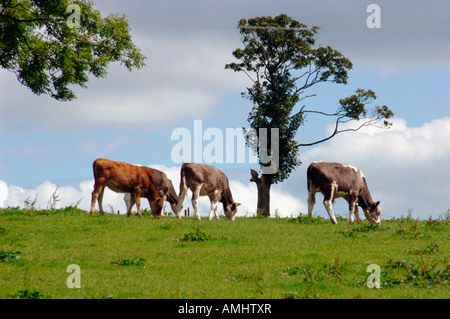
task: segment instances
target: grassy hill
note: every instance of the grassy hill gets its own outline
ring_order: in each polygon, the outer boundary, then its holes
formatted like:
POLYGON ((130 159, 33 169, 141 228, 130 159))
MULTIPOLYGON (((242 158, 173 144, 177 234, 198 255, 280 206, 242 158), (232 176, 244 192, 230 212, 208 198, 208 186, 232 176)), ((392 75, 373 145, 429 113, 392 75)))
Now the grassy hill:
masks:
POLYGON ((322 218, 238 218, 233 223, 222 217, 220 221, 204 219, 200 221, 189 218, 164 217, 158 220, 148 215, 140 218, 108 214, 91 216, 72 206, 64 209, 40 211, 15 208, 0 209, 0 298, 277 298, 448 298, 450 267, 450 227, 449 220, 419 221, 408 218, 385 220, 377 227, 366 222, 350 225, 342 218, 337 226, 322 218), (380 268, 381 289, 368 289, 366 281, 370 274, 366 268, 372 264, 377 264, 380 268), (81 288, 68 288, 67 281, 72 272, 67 272, 67 266, 77 264, 80 270, 81 288))

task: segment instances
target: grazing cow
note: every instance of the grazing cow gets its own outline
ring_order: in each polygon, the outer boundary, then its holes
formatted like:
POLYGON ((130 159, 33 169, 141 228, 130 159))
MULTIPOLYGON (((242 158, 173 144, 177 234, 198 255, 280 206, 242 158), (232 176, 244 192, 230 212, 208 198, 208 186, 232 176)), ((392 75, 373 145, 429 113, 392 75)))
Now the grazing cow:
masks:
POLYGON ((315 201, 315 192, 321 192, 324 196, 324 205, 333 224, 338 224, 331 208, 335 198, 343 197, 349 204, 350 215, 349 222, 353 224, 353 213, 359 223, 360 221, 358 210, 358 205, 362 208, 367 219, 371 222, 376 224, 380 223, 380 217, 381 211, 379 206, 380 202, 373 201, 368 188, 365 177, 361 170, 351 166, 338 163, 314 162, 307 168, 308 206, 308 215, 311 216, 315 201))
POLYGON ((198 196, 209 196, 211 203, 211 209, 208 217, 211 221, 213 212, 216 219, 220 219, 217 213, 217 204, 219 200, 223 205, 223 209, 226 217, 230 220, 234 220, 237 208, 240 204, 233 201, 232 194, 229 186, 229 182, 227 176, 223 172, 212 166, 204 164, 188 163, 183 163, 181 169, 180 192, 178 204, 178 212, 177 216, 181 218, 181 205, 183 202, 189 188, 193 192, 192 203, 195 213, 195 217, 200 220, 200 217, 198 209, 198 196))
MULTIPOLYGON (((152 173, 154 183, 161 197, 169 202, 175 215, 177 212, 178 196, 175 191, 171 180, 167 176, 164 172, 153 168, 146 167, 144 168, 152 173)), ((131 203, 131 193, 125 193, 124 198, 125 204, 126 202, 127 212, 130 207, 131 203)))
POLYGON ((102 202, 104 190, 106 186, 112 190, 121 193, 132 193, 130 205, 127 211, 127 216, 131 216, 131 207, 136 203, 138 215, 142 216, 140 208, 140 198, 145 196, 148 200, 153 214, 156 218, 160 218, 164 200, 161 197, 155 185, 151 172, 143 167, 121 162, 113 161, 106 159, 98 159, 93 162, 93 167, 95 182, 92 194, 90 214, 95 214, 95 202, 98 200, 100 214, 103 214, 102 202))

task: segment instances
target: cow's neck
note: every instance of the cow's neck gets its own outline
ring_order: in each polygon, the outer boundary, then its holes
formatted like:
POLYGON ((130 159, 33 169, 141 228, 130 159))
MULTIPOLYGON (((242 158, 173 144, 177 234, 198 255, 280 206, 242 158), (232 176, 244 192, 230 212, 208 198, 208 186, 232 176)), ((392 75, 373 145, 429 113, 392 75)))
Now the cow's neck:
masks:
POLYGON ((231 192, 229 188, 227 189, 226 189, 220 201, 223 205, 224 207, 224 211, 226 211, 226 207, 232 204, 233 202, 233 200, 231 192))
POLYGON ((177 204, 177 199, 178 197, 173 187, 170 186, 169 189, 169 191, 167 195, 167 199, 170 204, 177 204))
POLYGON ((367 188, 364 188, 360 193, 358 200, 358 205, 364 210, 368 210, 370 205, 374 204, 370 193, 367 188))

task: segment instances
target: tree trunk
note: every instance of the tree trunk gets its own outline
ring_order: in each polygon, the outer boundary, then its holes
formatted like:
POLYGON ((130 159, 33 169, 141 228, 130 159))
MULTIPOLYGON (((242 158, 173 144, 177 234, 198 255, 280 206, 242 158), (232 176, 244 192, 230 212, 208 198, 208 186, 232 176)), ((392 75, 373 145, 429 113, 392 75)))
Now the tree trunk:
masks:
POLYGON ((257 214, 260 214, 265 217, 270 217, 270 189, 272 184, 269 178, 264 174, 260 177, 258 177, 258 173, 255 170, 251 169, 251 175, 253 177, 249 180, 257 184, 258 199, 257 206, 257 214))

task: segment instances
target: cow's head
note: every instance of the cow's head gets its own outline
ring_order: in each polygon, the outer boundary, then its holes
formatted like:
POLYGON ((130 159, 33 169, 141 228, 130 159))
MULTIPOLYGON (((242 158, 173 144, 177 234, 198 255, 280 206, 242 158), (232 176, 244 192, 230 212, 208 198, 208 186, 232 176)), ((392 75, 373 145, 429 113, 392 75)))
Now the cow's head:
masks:
POLYGON ((381 210, 379 206, 380 205, 380 201, 377 202, 373 204, 369 204, 369 208, 368 210, 364 210, 364 213, 367 219, 371 222, 375 224, 380 224, 381 220, 380 221, 381 210))
POLYGON ((237 212, 237 207, 241 204, 239 203, 234 203, 226 206, 225 215, 228 219, 234 221, 235 219, 235 215, 237 212))
POLYGON ((183 205, 182 203, 181 206, 179 210, 178 211, 178 206, 175 202, 175 204, 170 204, 171 207, 174 214, 179 218, 181 218, 181 212, 184 206, 183 205))
POLYGON ((150 205, 153 216, 159 219, 161 217, 162 211, 163 206, 164 202, 163 198, 159 197, 153 201, 149 200, 150 205))

